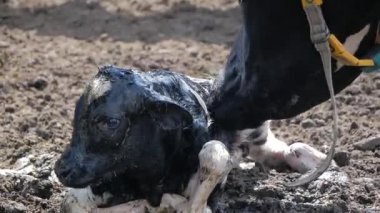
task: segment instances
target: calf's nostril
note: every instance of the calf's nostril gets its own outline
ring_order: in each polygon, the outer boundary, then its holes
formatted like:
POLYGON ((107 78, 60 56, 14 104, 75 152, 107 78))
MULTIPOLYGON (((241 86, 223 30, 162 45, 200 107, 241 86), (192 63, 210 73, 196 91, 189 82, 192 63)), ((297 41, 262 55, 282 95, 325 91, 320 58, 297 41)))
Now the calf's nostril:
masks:
POLYGON ((59 179, 65 179, 72 173, 72 169, 68 166, 66 165, 61 161, 57 161, 55 167, 55 172, 57 175, 59 179))
POLYGON ((59 176, 63 178, 67 178, 71 173, 71 170, 69 168, 65 168, 59 171, 59 176))

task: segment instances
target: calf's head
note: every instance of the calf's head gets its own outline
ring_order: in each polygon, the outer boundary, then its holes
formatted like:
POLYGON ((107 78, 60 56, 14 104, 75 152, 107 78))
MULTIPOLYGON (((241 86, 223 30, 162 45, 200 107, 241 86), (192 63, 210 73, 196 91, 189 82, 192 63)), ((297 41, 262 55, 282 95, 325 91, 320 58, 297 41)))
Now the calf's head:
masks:
POLYGON ((103 179, 107 179, 121 174, 152 183, 158 183, 164 175, 165 169, 165 159, 170 153, 166 149, 168 142, 173 147, 178 147, 183 133, 191 127, 193 120, 189 112, 169 98, 155 92, 149 81, 145 78, 143 73, 118 68, 111 66, 101 67, 98 74, 91 81, 76 105, 74 120, 74 128, 71 142, 55 165, 55 171, 59 179, 65 186, 79 188, 94 184, 103 179))

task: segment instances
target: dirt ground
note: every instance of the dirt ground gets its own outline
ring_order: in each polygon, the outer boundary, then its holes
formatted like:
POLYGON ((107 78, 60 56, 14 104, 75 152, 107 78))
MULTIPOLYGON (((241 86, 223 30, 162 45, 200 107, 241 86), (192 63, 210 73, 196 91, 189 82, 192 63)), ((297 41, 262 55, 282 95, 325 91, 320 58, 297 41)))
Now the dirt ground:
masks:
MULTIPOLYGON (((237 0, 103 0, 99 2, 75 0, 0 0, 0 168, 3 172, 0 176, 0 212, 57 212, 65 189, 55 183, 51 176, 52 165, 70 139, 74 105, 88 79, 96 73, 98 65, 113 64, 120 66, 132 66, 145 70, 162 67, 199 77, 212 77, 222 68, 230 46, 239 28, 240 16, 237 0), (19 169, 21 175, 4 175, 5 169, 19 169)), ((256 167, 250 170, 234 170, 230 176, 225 190, 214 203, 218 212, 380 212, 380 148, 361 150, 353 144, 374 137, 380 137, 380 74, 366 74, 357 79, 351 86, 338 95, 340 142, 336 159, 341 167, 336 171, 331 171, 326 177, 306 186, 293 189, 286 188, 282 183, 296 178, 300 175, 294 172, 269 170, 269 177, 256 167), (346 173, 348 180, 342 180, 346 173)), ((329 104, 323 104, 292 119, 271 122, 276 135, 289 143, 304 142, 325 152, 328 145, 331 117, 329 104)))

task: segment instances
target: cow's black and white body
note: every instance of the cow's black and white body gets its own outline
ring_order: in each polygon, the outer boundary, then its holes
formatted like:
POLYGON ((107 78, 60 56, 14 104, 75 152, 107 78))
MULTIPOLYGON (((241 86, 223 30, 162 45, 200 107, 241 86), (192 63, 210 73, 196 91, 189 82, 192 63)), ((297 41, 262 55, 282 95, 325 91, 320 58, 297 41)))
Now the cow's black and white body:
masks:
MULTIPOLYGON (((301 1, 287 1, 277 0, 273 1, 241 0, 243 19, 242 27, 233 47, 224 70, 221 74, 209 102, 208 107, 212 117, 217 125, 223 129, 233 130, 259 127, 269 119, 282 119, 295 116, 329 99, 329 94, 324 75, 321 59, 310 39, 310 31, 307 19, 302 7, 301 1)), ((329 28, 346 47, 359 58, 364 58, 374 46, 380 14, 380 0, 337 0, 324 2, 322 9, 324 17, 329 28)), ((361 72, 361 68, 344 66, 334 61, 334 71, 333 78, 335 91, 339 92, 350 84, 361 72)))
MULTIPOLYGON (((248 152, 254 155, 254 159, 263 162, 271 160, 270 164, 277 164, 285 161, 294 169, 301 172, 314 168, 325 156, 309 146, 297 143, 289 147, 283 142, 277 139, 262 131, 266 127, 269 120, 290 118, 308 110, 330 98, 326 82, 321 58, 310 38, 310 29, 308 21, 300 1, 278 1, 240 0, 243 18, 242 26, 227 61, 225 68, 216 81, 208 102, 208 108, 214 123, 211 129, 213 134, 221 138, 225 137, 243 141, 250 135, 257 135, 257 131, 262 132, 261 140, 250 140, 248 152)), ((378 26, 380 19, 380 1, 374 0, 357 1, 353 0, 323 1, 322 9, 323 15, 330 30, 344 45, 347 50, 359 58, 364 58, 376 48, 375 41, 378 31, 378 26)), ((335 93, 339 92, 355 80, 362 72, 360 67, 343 66, 340 62, 333 60, 333 81, 335 93)))

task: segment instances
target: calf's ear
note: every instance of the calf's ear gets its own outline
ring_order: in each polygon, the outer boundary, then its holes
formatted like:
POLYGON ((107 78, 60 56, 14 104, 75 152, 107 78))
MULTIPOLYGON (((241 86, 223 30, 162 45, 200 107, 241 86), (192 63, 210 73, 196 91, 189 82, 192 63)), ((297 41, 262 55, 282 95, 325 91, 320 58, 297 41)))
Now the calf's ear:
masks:
POLYGON ((82 94, 78 100, 77 100, 74 113, 74 118, 73 123, 75 128, 76 127, 79 125, 80 117, 83 112, 83 108, 85 103, 84 102, 84 97, 82 94))
POLYGON ((193 121, 192 115, 185 109, 182 107, 174 103, 163 101, 155 101, 150 104, 149 103, 148 111, 151 116, 156 123, 164 130, 168 130, 183 129, 190 127, 192 125, 193 121))

